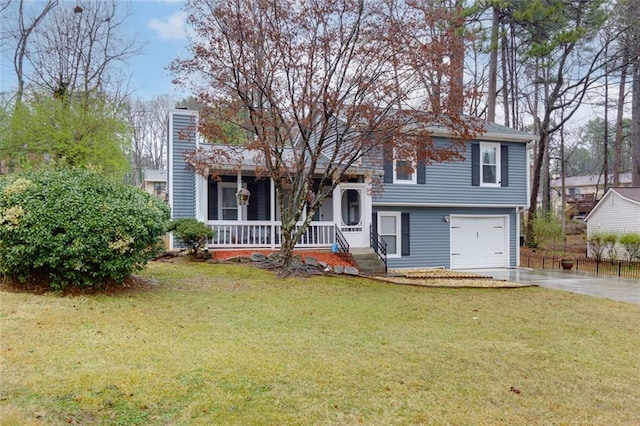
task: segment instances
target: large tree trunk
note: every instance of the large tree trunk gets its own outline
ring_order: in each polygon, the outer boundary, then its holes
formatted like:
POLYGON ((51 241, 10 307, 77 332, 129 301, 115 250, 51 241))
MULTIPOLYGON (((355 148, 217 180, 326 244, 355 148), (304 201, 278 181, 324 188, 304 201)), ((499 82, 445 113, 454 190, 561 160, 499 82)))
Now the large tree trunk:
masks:
POLYGON ((464 27, 465 19, 462 0, 456 0, 455 7, 455 16, 451 23, 453 27, 454 31, 452 31, 453 42, 451 46, 451 75, 449 97, 450 110, 453 115, 460 115, 463 113, 464 103, 464 61, 465 51, 463 34, 459 31, 464 27))
POLYGON ((513 93, 511 89, 511 79, 509 78, 508 69, 509 58, 508 53, 508 42, 506 34, 506 28, 503 27, 503 34, 501 38, 501 58, 502 80, 502 98, 504 113, 504 123, 508 128, 510 125, 510 114, 509 95, 513 93))
POLYGON ((640 58, 636 57, 633 61, 632 72, 632 79, 633 83, 632 88, 632 172, 632 186, 636 187, 640 187, 640 58))
POLYGON ((604 59, 605 63, 604 86, 604 118, 603 141, 603 179, 604 183, 603 190, 603 194, 607 192, 609 184, 609 164, 608 160, 609 154, 609 130, 608 107, 608 96, 609 98, 608 81, 607 65, 608 57, 608 47, 609 40, 606 40, 604 59))
POLYGON ((629 56, 629 51, 627 46, 624 46, 622 52, 622 59, 620 79, 618 98, 616 123, 615 150, 613 175, 613 186, 618 187, 620 186, 620 175, 622 171, 622 158, 623 136, 624 100, 625 102, 625 90, 629 56))
POLYGON ((546 131, 546 126, 542 126, 540 133, 534 165, 533 179, 532 181, 530 199, 530 204, 528 212, 528 217, 526 229, 527 242, 528 246, 532 246, 534 242, 533 229, 533 223, 535 220, 537 213, 537 203, 541 180, 541 167, 544 160, 544 156, 549 137, 548 133, 546 131))
POLYGON ((491 122, 495 122, 495 115, 497 92, 497 71, 498 49, 499 23, 499 11, 497 6, 493 6, 493 12, 491 36, 491 40, 489 64, 487 112, 487 121, 491 122))

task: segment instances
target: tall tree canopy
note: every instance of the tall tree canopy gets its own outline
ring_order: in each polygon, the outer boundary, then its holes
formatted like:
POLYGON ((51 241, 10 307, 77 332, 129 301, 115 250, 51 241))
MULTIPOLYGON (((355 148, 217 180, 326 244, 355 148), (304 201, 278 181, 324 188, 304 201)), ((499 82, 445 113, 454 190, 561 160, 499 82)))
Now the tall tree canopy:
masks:
MULTIPOLYGON (((228 124, 245 130, 250 136, 245 147, 259 153, 262 173, 273 178, 278 191, 281 210, 285 266, 289 266, 293 248, 328 193, 313 191, 313 180, 320 180, 320 187, 333 187, 348 175, 350 167, 362 158, 388 149, 401 158, 424 162, 456 159, 463 140, 471 139, 477 129, 472 121, 463 121, 459 114, 462 96, 458 52, 451 49, 458 42, 439 43, 439 36, 463 37, 452 28, 459 23, 459 11, 444 4, 425 10, 419 2, 389 1, 382 3, 359 0, 323 0, 309 1, 287 0, 193 0, 188 3, 189 19, 196 34, 191 43, 192 58, 175 62, 173 68, 179 82, 190 85, 203 105, 199 129, 206 138, 223 143, 238 143, 228 124), (446 130, 452 135, 449 146, 436 146, 430 138, 434 127, 446 130), (437 13, 437 24, 425 25, 426 12, 437 13), (417 52, 406 45, 408 41, 421 49, 417 52), (308 205, 307 216, 303 217, 304 205, 308 205)), ((198 170, 206 175, 214 171, 220 159, 216 154, 194 153, 191 160, 198 170)))
POLYGON ((89 166, 105 174, 122 178, 128 169, 128 163, 123 150, 123 138, 126 132, 126 123, 113 114, 113 109, 105 100, 98 98, 62 101, 48 96, 36 96, 28 98, 13 108, 8 108, 0 112, 0 158, 7 162, 10 170, 30 169, 48 163, 89 166))

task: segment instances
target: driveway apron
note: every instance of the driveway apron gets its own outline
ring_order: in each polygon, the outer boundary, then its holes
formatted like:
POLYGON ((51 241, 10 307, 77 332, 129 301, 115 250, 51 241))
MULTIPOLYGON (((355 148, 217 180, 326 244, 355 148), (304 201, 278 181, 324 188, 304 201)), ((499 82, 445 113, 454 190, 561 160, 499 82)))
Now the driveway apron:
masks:
POLYGON ((536 284, 543 287, 604 298, 636 304, 640 304, 640 280, 628 279, 613 277, 597 276, 581 272, 558 270, 549 270, 522 268, 514 269, 485 269, 469 271, 483 275, 488 275, 496 279, 529 284, 536 284))

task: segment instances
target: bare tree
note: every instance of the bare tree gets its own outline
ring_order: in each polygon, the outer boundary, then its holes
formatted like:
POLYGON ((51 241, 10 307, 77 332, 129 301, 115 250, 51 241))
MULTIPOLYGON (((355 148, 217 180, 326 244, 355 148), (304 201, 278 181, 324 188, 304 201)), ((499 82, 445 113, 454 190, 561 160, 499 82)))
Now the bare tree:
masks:
POLYGON ((116 66, 139 52, 135 39, 125 38, 124 25, 128 15, 126 4, 117 0, 89 1, 83 0, 73 3, 62 3, 34 33, 32 48, 26 57, 30 64, 31 71, 27 78, 36 88, 43 89, 60 97, 82 94, 87 96, 92 93, 118 93, 122 99, 127 94, 118 92, 127 79, 116 66))
POLYGON ((9 22, 5 22, 7 29, 5 34, 3 34, 2 39, 11 40, 9 44, 14 46, 13 57, 13 65, 17 80, 16 99, 18 105, 22 100, 25 84, 25 72, 24 67, 25 57, 27 54, 31 37, 38 26, 41 25, 46 16, 58 5, 58 0, 47 0, 43 3, 38 2, 34 4, 40 8, 34 12, 27 9, 30 3, 23 0, 16 0, 13 4, 18 6, 14 17, 10 17, 8 12, 12 2, 8 0, 0 4, 0 11, 8 10, 5 19, 9 19, 13 20, 14 28, 9 22))
MULTIPOLYGON (((400 15, 403 25, 393 25, 386 6, 360 0, 274 1, 233 0, 225 2, 202 0, 189 3, 190 21, 196 33, 192 46, 193 58, 175 62, 172 67, 182 82, 195 84, 200 101, 209 107, 201 110, 200 132, 210 140, 230 143, 229 124, 252 134, 243 148, 258 152, 259 172, 272 178, 277 190, 282 219, 282 252, 285 272, 290 270, 294 246, 329 193, 322 190, 314 191, 314 180, 319 181, 319 188, 333 188, 350 173, 351 167, 362 159, 394 150, 397 156, 427 162, 457 159, 463 140, 471 139, 477 129, 469 122, 462 121, 457 112, 458 103, 447 97, 447 85, 455 76, 455 66, 446 66, 442 59, 453 54, 433 38, 426 44, 427 38, 438 34, 421 19, 424 15, 419 9, 400 15), (412 51, 414 62, 399 68, 393 66, 396 55, 408 55, 410 50, 405 44, 409 31, 424 30, 413 45, 420 47, 422 57, 439 58, 427 64, 440 64, 438 87, 425 98, 417 53, 412 51), (437 147, 430 137, 434 126, 446 129, 452 134, 450 145, 437 147), (421 27, 405 25, 420 21, 421 27), (302 216, 306 204, 308 215, 302 216)), ((218 152, 195 151, 189 160, 205 176, 214 173, 222 160, 218 152)))
MULTIPOLYGON (((539 138, 535 154, 527 226, 527 235, 529 239, 532 235, 534 219, 538 209, 538 196, 548 153, 548 145, 553 134, 561 128, 576 113, 589 90, 602 76, 603 64, 601 60, 606 45, 597 45, 594 38, 604 22, 600 2, 591 0, 586 1, 578 0, 563 3, 564 12, 560 14, 554 9, 550 9, 537 16, 546 16, 545 21, 532 21, 526 20, 521 23, 527 30, 530 37, 526 54, 538 60, 533 82, 534 88, 533 105, 541 104, 540 115, 537 107, 532 108, 539 138), (542 85, 542 91, 537 92, 538 85, 542 85), (559 111, 565 111, 560 117, 559 111)), ((548 191, 543 191, 543 196, 548 197, 548 191)))
POLYGON ((127 106, 126 114, 130 129, 130 143, 127 149, 132 168, 133 180, 134 185, 141 185, 144 168, 160 170, 165 168, 166 145, 168 128, 166 122, 169 111, 174 107, 176 101, 169 95, 161 95, 148 100, 135 100, 127 106))

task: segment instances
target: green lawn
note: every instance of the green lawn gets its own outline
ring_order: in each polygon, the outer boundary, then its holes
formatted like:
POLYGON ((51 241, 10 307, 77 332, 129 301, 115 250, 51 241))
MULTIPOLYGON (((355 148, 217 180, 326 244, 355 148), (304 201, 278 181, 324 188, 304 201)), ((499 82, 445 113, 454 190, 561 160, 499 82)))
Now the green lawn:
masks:
POLYGON ((67 297, 0 292, 1 353, 0 424, 158 424, 162 425, 263 424, 409 424, 640 424, 640 306, 538 288, 502 289, 452 289, 407 287, 354 278, 278 279, 270 272, 243 266, 198 264, 184 265, 153 263, 143 274, 158 282, 154 289, 110 295, 67 297))

